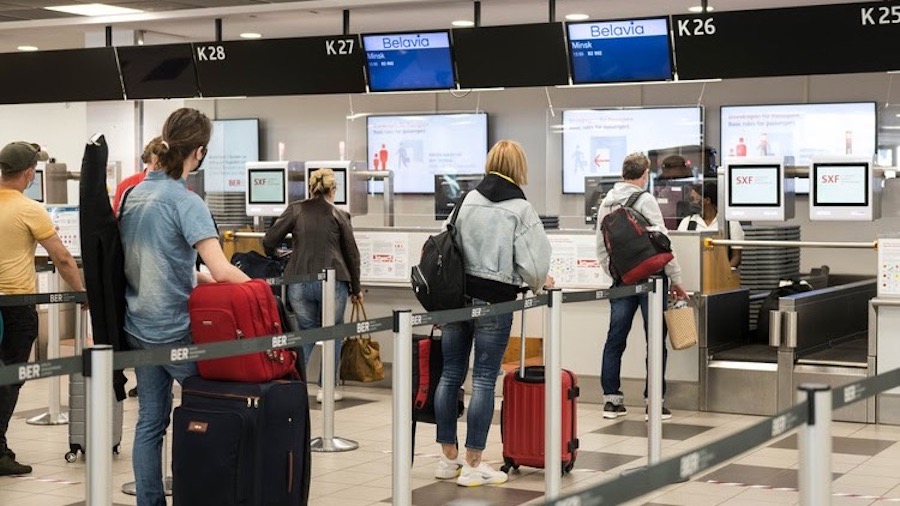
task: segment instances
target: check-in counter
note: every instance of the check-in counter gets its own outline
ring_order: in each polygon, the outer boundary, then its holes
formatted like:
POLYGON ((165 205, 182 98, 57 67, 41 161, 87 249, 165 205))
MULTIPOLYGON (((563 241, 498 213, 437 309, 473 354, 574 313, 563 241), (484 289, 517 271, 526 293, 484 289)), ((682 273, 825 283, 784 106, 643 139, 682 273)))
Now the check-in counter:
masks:
MULTIPOLYGON (((410 289, 409 269, 418 262, 422 245, 430 235, 438 233, 439 229, 404 228, 374 229, 356 228, 355 233, 362 259, 362 281, 369 318, 389 315, 393 309, 407 308, 417 312, 424 312, 410 289)), ((609 325, 609 303, 604 301, 567 304, 563 305, 561 366, 577 373, 582 389, 582 401, 601 402, 602 392, 599 381, 603 346, 609 325)), ((553 250, 551 273, 562 290, 583 290, 609 287, 610 282, 596 260, 595 234, 593 230, 552 230, 548 232, 553 250)), ((666 377, 668 384, 667 405, 675 408, 697 409, 699 372, 697 347, 681 351, 670 350, 666 377)), ((638 310, 628 340, 628 345, 622 363, 622 384, 628 403, 641 403, 645 374, 645 342, 642 319, 638 310)), ((685 287, 688 291, 700 291, 701 237, 695 233, 671 232, 673 248, 682 268, 685 287)), ((529 310, 526 316, 526 333, 530 338, 543 336, 542 310, 529 310)), ((386 364, 392 361, 392 336, 387 332, 374 336, 381 344, 381 355, 386 364)), ((518 337, 520 326, 520 314, 515 314, 512 330, 513 336, 518 337)), ((416 328, 413 332, 426 333, 427 328, 416 328)))

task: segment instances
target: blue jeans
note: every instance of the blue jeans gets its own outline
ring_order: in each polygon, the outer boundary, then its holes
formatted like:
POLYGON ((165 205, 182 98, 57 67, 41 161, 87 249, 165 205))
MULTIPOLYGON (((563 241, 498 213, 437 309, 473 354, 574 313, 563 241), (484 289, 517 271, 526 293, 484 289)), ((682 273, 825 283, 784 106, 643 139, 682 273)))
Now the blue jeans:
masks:
MULTIPOLYGON (((631 329, 635 313, 639 307, 643 321, 645 341, 648 337, 647 318, 649 295, 645 293, 622 298, 610 299, 610 325, 602 357, 601 384, 603 390, 604 402, 612 402, 618 404, 624 404, 624 396, 620 389, 621 385, 620 375, 622 356, 626 348, 628 335, 631 329)), ((666 391, 665 373, 667 358, 667 349, 665 345, 666 328, 663 321, 663 376, 662 393, 664 398, 666 391)), ((663 294, 668 292, 668 279, 663 277, 663 294)), ((647 384, 645 378, 644 398, 647 398, 647 384)), ((664 318, 661 313, 659 317, 664 318)))
MULTIPOLYGON (((435 394, 435 411, 437 424, 436 441, 442 444, 457 444, 457 407, 459 390, 467 374, 469 359, 474 342, 475 356, 473 371, 473 393, 468 407, 466 449, 484 450, 494 410, 494 390, 502 359, 509 340, 512 323, 512 313, 483 317, 471 320, 446 324, 442 327, 443 372, 435 394)), ((486 302, 474 298, 472 306, 486 306, 486 302)))
MULTIPOLYGON (((135 369, 137 380, 139 410, 132 453, 132 462, 136 485, 138 506, 166 506, 163 484, 161 456, 163 436, 169 424, 172 405, 172 392, 173 380, 182 383, 185 378, 197 374, 196 364, 191 362, 159 366, 140 366, 135 369)), ((190 345, 192 341, 189 335, 177 342, 164 344, 153 344, 142 341, 126 333, 126 337, 131 349, 138 350, 181 345, 190 345)))
MULTIPOLYGON (((322 281, 305 283, 291 284, 288 288, 288 297, 296 316, 299 331, 322 327, 322 281)), ((343 281, 337 281, 335 289, 335 324, 344 323, 344 315, 349 294, 349 282, 343 281)), ((340 360, 342 339, 335 339, 335 382, 339 381, 340 360)), ((307 366, 314 348, 315 343, 302 344, 305 361, 307 366)), ((318 383, 322 384, 322 368, 320 367, 318 383)))
MULTIPOLYGON (((0 308, 3 326, 1 330, 4 337, 0 344, 0 365, 13 365, 27 362, 34 342, 38 335, 38 316, 34 305, 26 306, 9 306, 0 308)), ((6 434, 18 400, 22 383, 0 386, 0 453, 7 448, 7 441, 6 434)))

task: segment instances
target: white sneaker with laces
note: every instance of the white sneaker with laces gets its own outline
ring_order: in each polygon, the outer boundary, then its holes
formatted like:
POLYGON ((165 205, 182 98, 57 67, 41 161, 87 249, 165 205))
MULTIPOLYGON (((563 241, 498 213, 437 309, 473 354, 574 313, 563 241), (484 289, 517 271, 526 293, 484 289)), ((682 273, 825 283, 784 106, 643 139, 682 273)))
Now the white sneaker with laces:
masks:
POLYGON ((484 485, 497 485, 505 483, 508 479, 507 473, 496 470, 483 461, 477 468, 470 467, 467 463, 463 464, 461 473, 457 481, 458 486, 473 487, 484 485))
POLYGON ((439 479, 453 479, 459 476, 465 460, 460 456, 452 460, 442 454, 436 466, 434 476, 439 479))
MULTIPOLYGON (((341 401, 344 397, 342 391, 337 386, 334 391, 333 396, 334 401, 341 401)), ((320 388, 316 396, 316 400, 319 404, 323 402, 323 390, 320 388)))

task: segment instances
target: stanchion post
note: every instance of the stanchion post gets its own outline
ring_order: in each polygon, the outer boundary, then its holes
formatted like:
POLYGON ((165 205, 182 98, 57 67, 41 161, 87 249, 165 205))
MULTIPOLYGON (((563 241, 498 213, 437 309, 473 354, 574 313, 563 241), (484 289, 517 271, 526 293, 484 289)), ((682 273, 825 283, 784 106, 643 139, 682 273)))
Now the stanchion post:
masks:
MULTIPOLYGON (((334 388, 336 376, 335 363, 335 341, 331 339, 324 341, 323 346, 321 370, 322 383, 321 387, 323 395, 322 405, 323 427, 323 436, 314 438, 311 442, 311 451, 320 452, 339 452, 355 450, 360 445, 355 441, 334 436, 334 388)), ((336 273, 334 269, 326 269, 322 295, 322 323, 324 327, 330 327, 335 325, 335 299, 336 273)))
MULTIPOLYGON (((61 376, 54 376, 48 379, 48 386, 49 396, 47 412, 28 419, 26 423, 34 425, 60 425, 68 423, 68 413, 61 413, 61 403, 60 399, 61 389, 61 376)), ((60 322, 60 304, 47 304, 47 333, 48 339, 46 356, 41 358, 47 360, 59 358, 60 338, 61 327, 60 322)), ((48 289, 50 293, 59 293, 59 275, 55 269, 49 275, 48 289)))
POLYGON ((95 345, 84 352, 84 371, 87 409, 86 418, 87 435, 86 442, 87 476, 86 506, 104 506, 112 504, 111 492, 112 488, 113 408, 113 347, 109 345, 95 345))
POLYGON ((394 340, 392 374, 392 481, 392 505, 411 505, 410 469, 412 464, 412 436, 410 428, 412 421, 412 319, 411 311, 406 309, 393 311, 393 324, 394 340))
POLYGON ((831 433, 832 417, 831 387, 824 384, 803 384, 798 387, 801 397, 805 392, 808 403, 808 421, 799 431, 799 449, 800 453, 799 470, 799 490, 801 506, 829 506, 831 502, 831 478, 832 439, 831 433))
POLYGON ((565 401, 562 396, 561 341, 561 330, 562 290, 552 288, 549 292, 549 303, 545 310, 546 315, 543 347, 544 359, 545 399, 545 429, 544 433, 545 449, 545 498, 549 500, 555 499, 559 494, 561 484, 562 466, 562 405, 565 401))
POLYGON ((663 332, 663 313, 666 294, 663 291, 663 280, 659 276, 651 278, 655 289, 649 294, 648 311, 648 364, 647 368, 648 396, 647 402, 648 424, 648 463, 652 465, 660 461, 661 457, 662 437, 662 411, 663 401, 662 397, 663 371, 663 347, 665 346, 663 332))

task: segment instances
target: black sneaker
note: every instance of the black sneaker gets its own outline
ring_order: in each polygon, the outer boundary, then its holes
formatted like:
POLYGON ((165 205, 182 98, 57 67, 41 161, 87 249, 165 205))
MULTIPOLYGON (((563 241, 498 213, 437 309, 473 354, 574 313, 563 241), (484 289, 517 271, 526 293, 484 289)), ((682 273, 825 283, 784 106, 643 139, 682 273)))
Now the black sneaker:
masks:
POLYGON ((6 447, 0 455, 1 456, 9 456, 11 459, 15 460, 16 455, 10 448, 6 447))
MULTIPOLYGON (((662 414, 661 419, 664 420, 668 420, 672 418, 672 414, 670 410, 664 406, 662 408, 662 414)), ((645 421, 649 420, 649 408, 648 408, 646 409, 645 410, 645 421)))
POLYGON ((614 419, 620 416, 624 416, 627 414, 625 406, 620 404, 614 404, 611 402, 606 402, 604 406, 603 413, 603 418, 610 419, 614 419))
POLYGON ((21 464, 16 461, 7 454, 3 454, 0 458, 0 476, 17 475, 32 473, 32 467, 30 466, 21 464))

